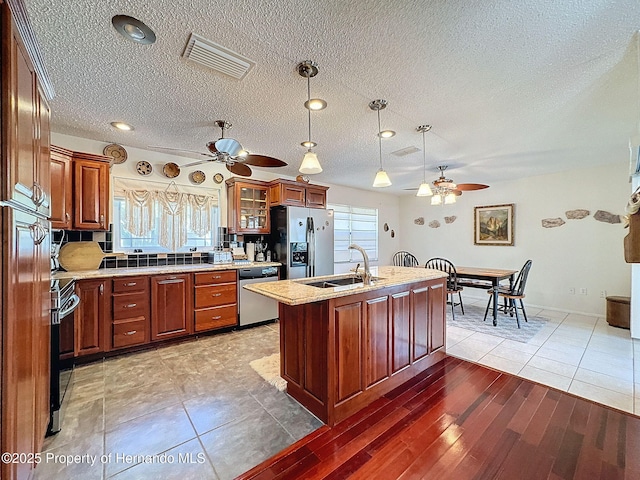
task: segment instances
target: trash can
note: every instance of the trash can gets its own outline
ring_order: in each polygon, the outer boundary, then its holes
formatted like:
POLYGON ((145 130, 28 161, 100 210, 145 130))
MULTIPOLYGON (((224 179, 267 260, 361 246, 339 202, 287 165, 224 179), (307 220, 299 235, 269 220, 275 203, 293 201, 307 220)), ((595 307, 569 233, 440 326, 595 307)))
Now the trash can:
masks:
POLYGON ((606 319, 609 325, 629 329, 630 327, 630 297, 616 296, 609 296, 605 298, 607 302, 606 315, 606 319))

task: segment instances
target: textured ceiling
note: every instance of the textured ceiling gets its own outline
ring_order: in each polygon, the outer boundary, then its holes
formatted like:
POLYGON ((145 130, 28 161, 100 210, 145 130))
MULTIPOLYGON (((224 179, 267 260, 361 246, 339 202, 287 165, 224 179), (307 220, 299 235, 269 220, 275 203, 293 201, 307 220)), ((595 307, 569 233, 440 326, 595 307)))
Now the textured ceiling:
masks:
POLYGON ((437 164, 452 165, 449 175, 456 181, 485 183, 593 165, 628 161, 627 141, 640 119, 637 34, 640 23, 640 3, 636 0, 544 0, 524 2, 505 1, 335 0, 231 0, 150 1, 26 0, 27 8, 57 95, 51 102, 55 132, 143 148, 153 145, 204 151, 206 142, 220 137, 213 121, 224 118, 234 125, 227 135, 239 140, 248 151, 284 159, 290 165, 273 171, 294 177, 305 150, 299 144, 307 137, 306 82, 294 69, 301 60, 316 60, 321 72, 311 80, 311 95, 328 101, 326 110, 312 113, 313 137, 324 171, 312 180, 369 189, 378 166, 377 117, 367 104, 376 97, 386 99, 390 106, 381 113, 382 127, 396 130, 397 136, 383 141, 383 163, 394 185, 383 190, 399 194, 419 184, 423 174, 422 136, 414 130, 420 124, 434 125, 426 137, 427 179, 433 181, 437 164), (192 31, 255 61, 257 66, 241 81, 186 62, 181 56, 192 31), (143 21, 156 32, 157 43, 141 46, 120 36, 110 24, 112 15, 127 14, 143 21), (117 119, 135 125, 135 131, 123 134, 108 125, 117 119), (390 153, 412 145, 421 150, 400 158, 390 153))

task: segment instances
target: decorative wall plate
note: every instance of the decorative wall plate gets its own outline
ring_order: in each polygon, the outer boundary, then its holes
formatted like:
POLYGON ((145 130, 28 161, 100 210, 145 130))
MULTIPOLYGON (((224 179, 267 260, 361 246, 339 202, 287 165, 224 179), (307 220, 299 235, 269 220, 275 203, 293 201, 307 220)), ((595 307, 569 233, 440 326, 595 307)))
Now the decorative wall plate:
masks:
POLYGON ((173 178, 177 177, 180 173, 180 168, 177 164, 171 162, 167 163, 163 166, 163 171, 164 175, 168 178, 173 178))
POLYGON ((138 161, 136 165, 136 171, 141 175, 146 176, 151 174, 153 170, 153 169, 150 163, 146 161, 138 161))
POLYGON ((222 183, 222 182, 224 179, 223 175, 220 173, 216 173, 213 178, 214 182, 218 184, 222 183))
POLYGON ((191 180, 192 182, 196 184, 200 184, 204 182, 206 178, 204 172, 197 170, 190 174, 191 180))
POLYGON ((121 145, 115 144, 108 144, 103 150, 103 154, 113 158, 113 163, 118 164, 124 163, 127 159, 128 155, 125 149, 121 145))

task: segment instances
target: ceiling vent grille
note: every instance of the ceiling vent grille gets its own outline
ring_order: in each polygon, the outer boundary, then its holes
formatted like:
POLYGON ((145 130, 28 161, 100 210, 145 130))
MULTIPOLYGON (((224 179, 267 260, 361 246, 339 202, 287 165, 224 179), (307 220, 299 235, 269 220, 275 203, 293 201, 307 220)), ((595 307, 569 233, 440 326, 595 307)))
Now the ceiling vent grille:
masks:
POLYGON ((253 61, 200 36, 192 33, 187 43, 183 56, 186 59, 224 74, 240 80, 243 79, 255 64, 253 61))
POLYGON ((411 147, 406 147, 402 149, 391 152, 391 154, 400 157, 404 156, 420 151, 420 149, 414 146, 409 146, 411 147))

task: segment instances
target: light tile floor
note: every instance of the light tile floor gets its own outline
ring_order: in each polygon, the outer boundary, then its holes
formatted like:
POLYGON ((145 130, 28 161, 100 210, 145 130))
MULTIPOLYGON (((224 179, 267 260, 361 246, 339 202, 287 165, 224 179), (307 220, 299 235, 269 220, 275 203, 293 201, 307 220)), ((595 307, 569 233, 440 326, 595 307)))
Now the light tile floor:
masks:
POLYGON ((286 394, 277 390, 265 381, 249 366, 249 362, 279 352, 278 323, 245 330, 204 337, 181 343, 109 359, 76 368, 70 397, 67 402, 61 432, 45 440, 43 460, 36 468, 35 480, 80 479, 181 479, 231 479, 277 453, 322 425, 319 420, 286 394))
MULTIPOLYGON (((548 318, 548 323, 526 344, 453 326, 447 326, 447 354, 500 370, 640 416, 640 341, 631 338, 629 330, 609 326, 603 317, 589 316, 526 307, 528 315, 548 318)), ((486 301, 465 301, 465 304, 485 305, 486 301)))

